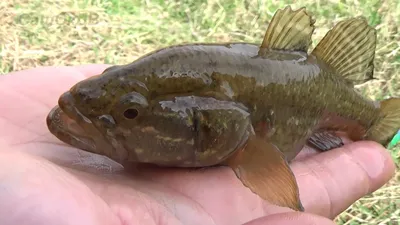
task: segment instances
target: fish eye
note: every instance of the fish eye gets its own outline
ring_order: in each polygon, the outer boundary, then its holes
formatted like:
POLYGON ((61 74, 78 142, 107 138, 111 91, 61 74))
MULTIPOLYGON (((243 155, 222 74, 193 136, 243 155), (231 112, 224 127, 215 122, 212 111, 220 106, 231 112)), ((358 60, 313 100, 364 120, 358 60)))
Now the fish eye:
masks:
POLYGON ((111 109, 109 113, 115 120, 115 124, 124 124, 124 126, 131 126, 137 123, 139 118, 148 111, 149 104, 144 96, 137 92, 130 92, 120 97, 115 103, 111 109))
POLYGON ((134 119, 138 116, 139 112, 137 109, 133 108, 129 108, 125 110, 123 114, 126 119, 134 119))

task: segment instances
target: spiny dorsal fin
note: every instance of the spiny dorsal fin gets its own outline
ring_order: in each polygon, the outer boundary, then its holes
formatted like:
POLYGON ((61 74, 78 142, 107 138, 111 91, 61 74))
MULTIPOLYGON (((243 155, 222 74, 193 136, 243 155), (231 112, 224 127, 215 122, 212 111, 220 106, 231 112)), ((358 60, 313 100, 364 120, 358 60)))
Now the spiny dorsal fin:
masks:
POLYGON ((293 11, 289 5, 282 10, 280 8, 275 14, 272 19, 265 34, 262 44, 259 51, 259 55, 264 55, 268 49, 280 50, 284 50, 299 51, 307 52, 309 46, 311 42, 311 37, 313 32, 315 28, 314 26, 315 20, 312 19, 310 15, 308 15, 304 7, 297 10, 293 11))
POLYGON ((345 78, 349 82, 354 85, 373 79, 374 64, 373 63, 375 54, 376 42, 376 30, 368 24, 364 17, 357 17, 342 21, 336 24, 325 36, 316 47, 311 54, 315 56, 326 64, 337 73, 345 78))

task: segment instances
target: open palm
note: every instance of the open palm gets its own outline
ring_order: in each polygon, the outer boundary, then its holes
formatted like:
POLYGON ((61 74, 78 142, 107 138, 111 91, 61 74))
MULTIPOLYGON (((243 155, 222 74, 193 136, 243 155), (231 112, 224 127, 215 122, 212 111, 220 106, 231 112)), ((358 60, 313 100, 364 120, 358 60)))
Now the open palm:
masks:
POLYGON ((231 169, 223 167, 191 170, 171 169, 147 169, 130 173, 123 170, 122 166, 104 157, 75 149, 61 142, 49 133, 45 121, 48 112, 57 103, 58 97, 75 83, 89 76, 101 73, 108 65, 89 65, 74 67, 48 67, 22 71, 0 77, 0 224, 117 224, 215 224, 219 225, 232 224, 280 224, 283 218, 290 218, 300 224, 309 224, 317 220, 321 223, 332 224, 328 221, 307 212, 332 219, 356 200, 380 187, 391 178, 394 172, 394 165, 387 151, 379 145, 372 142, 347 143, 344 147, 327 152, 318 154, 311 149, 306 149, 290 164, 299 183, 301 200, 307 213, 297 213, 285 208, 280 208, 265 202, 241 184, 231 169), (252 222, 259 217, 263 218, 252 222))

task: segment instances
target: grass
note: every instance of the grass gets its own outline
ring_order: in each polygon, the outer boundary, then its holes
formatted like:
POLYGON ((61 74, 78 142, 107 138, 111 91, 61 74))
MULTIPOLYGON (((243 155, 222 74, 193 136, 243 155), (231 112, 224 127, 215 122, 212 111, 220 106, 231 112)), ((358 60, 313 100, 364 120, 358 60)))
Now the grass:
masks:
MULTIPOLYGON (((172 1, 150 0, 66 0, 62 1, 48 0, 1 0, 0 5, 0 74, 39 66, 56 65, 73 65, 91 63, 102 63, 121 64, 128 63, 146 52, 169 45, 185 42, 208 42, 241 41, 261 43, 263 34, 274 12, 279 8, 291 3, 291 1, 240 0, 192 0, 172 1)), ((378 32, 378 45, 376 50, 375 73, 378 79, 356 87, 365 95, 377 100, 392 96, 400 96, 400 37, 399 33, 400 15, 400 3, 396 0, 353 0, 321 0, 317 1, 299 0, 292 4, 293 9, 305 6, 313 14, 317 21, 317 29, 313 37, 314 46, 333 25, 344 18, 355 16, 364 15, 371 25, 375 26, 378 32)), ((374 193, 361 199, 335 219, 338 224, 397 224, 400 219, 400 174, 397 174, 388 184, 374 193)), ((399 147, 390 150, 399 166, 399 147)))

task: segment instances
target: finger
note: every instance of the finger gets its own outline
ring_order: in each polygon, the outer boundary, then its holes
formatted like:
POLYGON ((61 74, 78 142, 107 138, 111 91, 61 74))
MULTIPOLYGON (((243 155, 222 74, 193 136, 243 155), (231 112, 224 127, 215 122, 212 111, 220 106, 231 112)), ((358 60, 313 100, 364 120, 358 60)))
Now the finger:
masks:
MULTIPOLYGON (((307 145, 305 145, 301 152, 297 155, 293 161, 299 161, 310 157, 320 153, 320 151, 314 148, 307 145)), ((345 134, 342 133, 337 135, 342 139, 343 143, 344 144, 348 144, 354 142, 348 138, 346 134, 345 134)))
POLYGON ((60 168, 44 160, 24 154, 7 151, 2 151, 0 154, 0 191, 0 224, 4 225, 19 224, 58 224, 62 225, 71 224, 87 224, 112 225, 121 224, 120 219, 105 202, 96 195, 83 183, 60 168))
POLYGON ((292 160, 293 162, 296 161, 300 161, 304 159, 308 158, 315 155, 319 153, 316 149, 307 145, 305 145, 299 154, 292 160))
POLYGON ((4 129, 0 129, 0 136, 3 137, 5 142, 13 144, 18 143, 24 143, 47 134, 48 132, 45 122, 45 116, 49 113, 50 109, 56 105, 58 100, 59 96, 77 82, 84 79, 92 73, 94 75, 104 70, 108 65, 85 65, 87 66, 67 67, 41 67, 22 71, 14 72, 0 78, 0 107, 0 124, 4 129))
MULTIPOLYGON (((0 77, 0 102, 4 103, 0 105, 0 138, 1 136, 0 144, 7 146, 6 151, 20 151, 29 152, 30 154, 39 155, 59 164, 77 167, 96 167, 96 169, 120 170, 120 165, 105 157, 100 156, 83 152, 73 148, 61 142, 49 133, 45 120, 48 113, 57 103, 59 96, 77 82, 89 76, 99 74, 109 65, 84 65, 73 67, 42 67, 21 71, 13 72, 5 76, 0 77)), ((3 147, 0 151, 4 151, 3 147)))
POLYGON ((78 70, 78 71, 86 77, 94 76, 95 75, 100 74, 107 68, 111 66, 112 65, 106 64, 89 64, 85 65, 81 65, 75 66, 73 67, 78 70))
MULTIPOLYGON (((0 86, 4 83, 10 84, 12 86, 16 86, 20 87, 23 86, 36 87, 39 85, 52 85, 45 88, 68 88, 76 82, 86 78, 90 76, 96 75, 101 73, 111 65, 104 64, 86 64, 88 65, 65 66, 41 67, 19 71, 12 72, 0 78, 0 86), (57 83, 57 86, 53 85, 57 83)), ((42 89, 35 89, 42 91, 44 86, 40 86, 42 89)))
POLYGON ((343 211, 360 198, 376 190, 388 182, 393 175, 395 170, 395 166, 388 151, 380 145, 374 142, 364 141, 347 144, 340 148, 325 152, 292 164, 293 170, 297 178, 300 190, 300 196, 306 212, 317 214, 327 217, 333 218, 343 211))
POLYGON ((311 214, 306 213, 294 212, 287 212, 289 213, 284 213, 274 214, 257 219, 244 224, 245 225, 286 225, 290 224, 307 225, 334 225, 333 221, 323 217, 311 214))
MULTIPOLYGON (((372 142, 358 142, 348 144, 341 148, 335 149, 297 162, 293 162, 292 167, 299 185, 301 199, 306 212, 313 213, 323 216, 332 218, 344 210, 360 197, 377 189, 390 179, 394 171, 394 165, 387 151, 379 145, 372 142)), ((287 210, 274 207, 264 202, 241 183, 230 169, 222 167, 190 170, 166 169, 159 169, 140 171, 145 177, 173 188, 198 202, 217 222, 229 224, 239 220, 245 222, 263 216, 287 210), (237 215, 237 217, 230 216, 237 215)))

